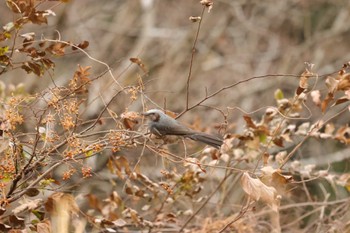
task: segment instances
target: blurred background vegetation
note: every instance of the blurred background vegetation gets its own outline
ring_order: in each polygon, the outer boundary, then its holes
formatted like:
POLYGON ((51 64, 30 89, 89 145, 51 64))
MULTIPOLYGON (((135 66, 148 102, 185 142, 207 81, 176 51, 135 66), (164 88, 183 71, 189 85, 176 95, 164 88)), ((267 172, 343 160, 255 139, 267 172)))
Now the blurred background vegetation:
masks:
MULTIPOLYGON (((214 9, 204 15, 192 71, 191 92, 191 103, 196 102, 204 97, 206 88, 211 92, 240 80, 254 76, 270 74, 290 74, 299 75, 304 69, 304 61, 315 64, 314 71, 321 75, 333 72, 350 59, 349 48, 349 2, 345 0, 285 1, 241 1, 219 0, 214 2, 214 9)), ((71 1, 67 4, 61 4, 52 8, 57 16, 49 18, 47 26, 34 25, 24 30, 29 32, 34 31, 45 38, 56 39, 60 37, 67 41, 89 41, 90 45, 87 51, 91 56, 109 64, 118 80, 124 84, 134 84, 140 71, 137 66, 131 66, 130 57, 140 57, 150 73, 143 78, 150 97, 163 108, 165 99, 169 110, 181 111, 185 104, 186 81, 188 75, 192 48, 198 24, 189 22, 189 16, 199 16, 202 10, 197 1, 146 0, 142 1, 105 0, 98 1, 86 0, 82 1, 71 1)), ((238 106, 249 112, 273 102, 272 92, 277 88, 292 93, 297 85, 294 78, 280 77, 245 83, 236 88, 227 90, 220 95, 207 101, 205 104, 221 108, 238 106)), ((58 84, 65 83, 77 64, 93 66, 93 74, 101 73, 105 68, 82 54, 73 52, 62 59, 57 59, 54 79, 58 84)), ((24 82, 28 91, 33 92, 51 84, 49 79, 24 78, 23 71, 18 70, 4 75, 1 80, 12 83, 24 82)), ((110 85, 114 82, 107 77, 95 84, 90 94, 91 100, 101 94, 110 95, 115 91, 110 85)), ((4 1, 0 6, 0 21, 3 25, 13 18, 4 1)), ((206 112, 207 123, 218 117, 214 112, 199 108, 194 112, 199 113, 206 112)), ((124 103, 119 103, 113 109, 120 111, 126 107, 124 103)), ((97 110, 93 106, 89 106, 89 114, 97 110)), ((140 111, 140 106, 136 103, 132 108, 140 111)), ((44 2, 41 7, 46 7, 51 2, 44 2)), ((230 117, 234 118, 240 112, 235 112, 230 117)))
MULTIPOLYGON (((327 92, 325 81, 329 74, 336 74, 350 59, 350 2, 346 0, 290 0, 286 1, 216 0, 210 12, 197 1, 155 0, 82 0, 67 1, 35 1, 38 9, 50 9, 56 14, 48 17, 48 23, 27 25, 20 34, 35 32, 37 40, 61 40, 76 43, 88 41, 87 54, 80 51, 66 51, 63 57, 53 57, 54 71, 38 77, 19 68, 1 74, 1 81, 7 86, 23 84, 26 92, 33 95, 55 86, 68 85, 78 65, 90 67, 91 77, 96 77, 107 70, 105 63, 111 68, 112 75, 107 73, 92 82, 86 97, 87 101, 80 107, 82 120, 97 119, 109 100, 120 90, 120 86, 136 86, 142 83, 144 93, 138 93, 134 100, 132 91, 122 94, 108 105, 108 114, 104 113, 104 117, 115 117, 114 121, 103 122, 95 128, 100 132, 118 127, 121 114, 130 111, 140 112, 147 108, 162 108, 178 113, 186 110, 187 83, 190 70, 189 106, 195 105, 211 94, 223 88, 227 88, 181 116, 180 120, 199 130, 219 134, 242 134, 248 128, 243 115, 250 115, 255 121, 263 117, 267 108, 276 105, 277 94, 282 93, 285 98, 292 98, 300 85, 299 78, 306 69, 319 76, 319 82, 313 82, 314 89, 327 92), (188 18, 200 16, 204 10, 201 26, 198 30, 199 22, 193 22, 188 18), (133 62, 129 58, 138 58, 141 63, 133 62), (199 35, 193 52, 193 46, 198 31, 199 35), (218 130, 224 124, 225 130, 218 130), (240 85, 230 86, 241 81, 240 85), (243 81, 255 77, 252 81, 243 81)), ((72 176, 69 184, 62 189, 73 193, 80 208, 92 215, 114 220, 126 215, 136 221, 132 213, 112 214, 111 202, 133 207, 143 213, 143 218, 155 223, 161 219, 176 226, 182 226, 191 215, 195 216, 190 225, 193 232, 216 232, 235 222, 234 232, 269 232, 278 224, 267 221, 270 212, 258 205, 258 213, 243 211, 244 194, 240 187, 239 176, 230 177, 228 184, 222 185, 200 214, 193 213, 218 185, 227 179, 229 172, 225 170, 208 170, 206 174, 195 173, 178 161, 166 161, 151 150, 144 155, 144 147, 121 150, 113 155, 125 156, 128 161, 110 159, 111 153, 102 153, 85 161, 92 169, 93 176, 88 181, 80 175, 72 176), (156 193, 148 202, 144 195, 128 197, 131 193, 135 194, 137 183, 148 184, 147 176, 164 187, 163 195, 156 193), (183 181, 175 194, 165 188, 166 179, 173 180, 173 188, 183 181), (133 166, 147 177, 132 177, 133 181, 127 181, 133 166), (241 211, 247 215, 241 219, 235 215, 241 211), (162 210, 154 214, 154 206, 162 210), (117 191, 121 197, 115 197, 113 191, 117 191), (108 199, 103 204, 98 201, 108 199), (100 214, 92 214, 92 209, 100 214)), ((342 216, 344 224, 318 213, 312 215, 306 214, 313 200, 322 201, 321 194, 330 193, 334 201, 349 196, 346 189, 339 190, 324 179, 319 183, 297 183, 286 196, 290 197, 281 210, 280 226, 283 232, 295 232, 300 229, 324 232, 328 229, 344 230, 349 219, 344 213, 346 203, 330 216, 342 216), (323 225, 317 225, 318 217, 323 220, 323 225), (301 205, 294 207, 287 206, 296 203, 301 205)), ((304 160, 304 164, 318 165, 320 169, 328 169, 330 163, 339 162, 329 169, 335 173, 348 173, 348 146, 337 141, 315 139, 307 140, 298 150, 295 157, 304 160)), ((302 110, 300 120, 295 120, 293 124, 300 125, 306 121, 311 123, 324 117, 322 110, 314 105, 302 110)), ((2 0, 0 4, 0 24, 4 26, 17 17, 2 0)), ((345 125, 349 123, 349 113, 347 112, 331 121, 336 125, 345 125)), ((304 138, 305 134, 286 146, 289 152, 304 138)), ((326 112, 325 116, 333 116, 342 109, 336 107, 326 112)), ((12 59, 20 62, 27 58, 21 54, 14 54, 12 59)), ((170 145, 170 151, 181 154, 182 147, 170 145)), ((1 42, 1 46, 12 46, 15 40, 20 41, 24 38, 1 42)), ((249 164, 238 168, 253 171, 255 164, 249 164)), ((58 169, 52 177, 60 177, 64 173, 58 169)), ((209 155, 213 158, 218 155, 211 151, 209 155)), ((326 214, 333 211, 331 205, 326 214)), ((125 227, 125 222, 119 224, 125 227)))

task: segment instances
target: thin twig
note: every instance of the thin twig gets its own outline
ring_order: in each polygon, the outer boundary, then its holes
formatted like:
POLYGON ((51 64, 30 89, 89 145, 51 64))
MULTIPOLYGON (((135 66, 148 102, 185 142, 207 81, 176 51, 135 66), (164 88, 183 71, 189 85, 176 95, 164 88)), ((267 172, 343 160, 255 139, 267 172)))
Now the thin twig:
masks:
POLYGON ((189 106, 189 101, 190 87, 190 83, 192 75, 192 70, 194 58, 196 50, 196 45, 197 43, 200 30, 203 18, 206 7, 204 6, 202 10, 201 17, 201 18, 199 21, 197 30, 195 38, 193 43, 191 57, 189 69, 187 80, 186 89, 186 110, 188 110, 189 106))
POLYGON ((215 96, 226 90, 230 89, 241 84, 257 79, 273 78, 278 77, 292 77, 299 78, 300 76, 301 75, 285 74, 269 74, 265 75, 251 77, 243 80, 241 80, 227 86, 221 88, 214 92, 210 94, 206 93, 205 97, 200 100, 195 104, 187 108, 177 115, 176 119, 180 117, 185 113, 188 111, 193 109, 201 105, 202 103, 215 96))
POLYGON ((331 120, 340 115, 346 111, 348 110, 348 106, 347 106, 344 108, 336 114, 323 122, 323 123, 318 125, 317 127, 315 124, 315 127, 310 129, 306 136, 304 137, 302 141, 297 144, 293 149, 286 157, 283 162, 280 166, 279 169, 282 169, 291 158, 294 154, 304 143, 308 138, 310 138, 312 133, 319 130, 331 120))
POLYGON ((226 180, 232 173, 228 173, 222 180, 218 185, 208 197, 203 203, 190 217, 184 224, 180 229, 178 232, 182 232, 184 229, 190 222, 204 207, 214 195, 221 187, 224 183, 226 180))

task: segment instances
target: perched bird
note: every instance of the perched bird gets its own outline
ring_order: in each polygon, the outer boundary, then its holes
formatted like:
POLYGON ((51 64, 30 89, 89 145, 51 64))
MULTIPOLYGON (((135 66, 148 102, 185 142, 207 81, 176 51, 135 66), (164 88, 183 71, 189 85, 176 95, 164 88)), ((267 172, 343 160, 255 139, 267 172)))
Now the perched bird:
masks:
POLYGON ((220 148, 224 141, 216 136, 193 130, 183 125, 171 117, 167 115, 160 110, 156 109, 152 109, 142 114, 150 120, 148 126, 151 133, 157 136, 162 137, 168 135, 172 135, 181 136, 192 139, 192 140, 201 142, 216 148, 220 148))

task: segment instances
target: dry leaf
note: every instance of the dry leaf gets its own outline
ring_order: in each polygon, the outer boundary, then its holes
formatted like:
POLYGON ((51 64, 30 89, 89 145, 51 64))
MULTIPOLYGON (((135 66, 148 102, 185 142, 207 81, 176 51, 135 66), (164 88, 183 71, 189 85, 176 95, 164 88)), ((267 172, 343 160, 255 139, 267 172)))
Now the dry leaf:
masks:
POLYGON ((211 0, 201 0, 200 3, 201 4, 208 8, 208 12, 209 14, 213 6, 213 1, 211 0))
POLYGON ((79 209, 78 205, 76 203, 73 195, 59 192, 57 192, 53 194, 46 200, 45 207, 46 211, 53 215, 59 215, 63 212, 78 213, 79 209))
POLYGON ((278 146, 283 148, 284 146, 283 142, 283 138, 281 137, 276 137, 273 139, 273 143, 278 146))
POLYGON ((272 175, 272 182, 274 185, 275 186, 279 188, 280 187, 283 185, 290 183, 292 180, 293 182, 293 177, 290 175, 285 175, 281 174, 281 171, 275 171, 272 175))
POLYGON ((144 73, 148 73, 148 70, 144 63, 143 63, 141 59, 136 57, 137 58, 130 58, 130 61, 136 64, 141 68, 144 73))
POLYGON ((267 186, 258 179, 250 177, 248 173, 244 172, 242 177, 241 180, 241 184, 244 191, 253 199, 257 201, 260 200, 267 204, 267 205, 271 207, 271 209, 277 212, 280 204, 280 196, 277 195, 277 192, 275 188, 267 186))
POLYGON ((335 134, 335 139, 339 140, 341 142, 346 144, 350 144, 350 136, 349 138, 350 132, 350 127, 347 125, 340 127, 335 134))
POLYGON ((15 215, 23 212, 29 210, 33 210, 38 207, 42 204, 42 199, 37 199, 33 200, 25 199, 23 203, 22 203, 14 209, 12 211, 15 215))
POLYGON ((193 22, 197 22, 197 21, 201 20, 201 17, 199 16, 191 16, 190 15, 189 20, 193 22))
POLYGON ((328 93, 326 97, 322 102, 321 105, 321 109, 323 113, 324 113, 327 108, 329 103, 334 99, 333 93, 328 93))
POLYGON ((37 233, 51 233, 52 231, 51 227, 51 223, 50 221, 46 219, 47 220, 44 220, 41 222, 37 224, 36 223, 36 227, 37 233))
POLYGON ((309 132, 310 128, 310 122, 305 122, 300 125, 295 133, 297 135, 305 135, 309 132))
POLYGON ((346 91, 344 90, 349 90, 350 86, 350 73, 349 75, 348 73, 340 77, 339 84, 338 82, 337 90, 341 90, 346 91))
POLYGON ((278 164, 282 164, 283 163, 285 158, 287 155, 287 151, 281 151, 277 153, 275 157, 275 159, 278 164))
POLYGON ((134 131, 138 129, 140 125, 141 120, 140 122, 141 117, 140 117, 139 113, 131 111, 127 112, 125 112, 121 114, 122 123, 125 128, 129 130, 133 130, 134 131))
POLYGON ((185 167, 189 167, 191 171, 197 172, 201 172, 199 171, 206 173, 206 171, 201 165, 199 160, 195 158, 186 158, 184 161, 184 165, 185 167))
POLYGON ((337 89, 338 83, 339 81, 334 78, 330 76, 328 77, 327 78, 325 82, 328 88, 328 93, 329 93, 333 94, 337 89))
POLYGON ((304 92, 304 90, 308 88, 309 84, 308 86, 308 80, 313 74, 309 71, 306 69, 307 70, 303 72, 300 78, 299 82, 299 86, 296 92, 297 95, 299 95, 304 92))
POLYGON ((333 123, 330 123, 326 124, 325 128, 324 133, 320 133, 320 138, 324 139, 328 138, 332 138, 333 137, 333 133, 335 129, 335 127, 333 123))
POLYGON ((116 227, 122 227, 126 225, 128 223, 122 219, 118 219, 114 221, 113 222, 116 227))
POLYGON ((322 105, 321 104, 321 100, 320 99, 321 95, 319 90, 314 90, 316 91, 312 91, 310 94, 312 98, 312 101, 318 106, 322 105))
POLYGON ((250 116, 245 115, 244 117, 243 115, 244 120, 245 120, 248 127, 251 128, 256 129, 257 127, 250 116))
POLYGON ((310 165, 305 165, 300 171, 300 175, 301 173, 302 177, 310 178, 312 177, 311 172, 314 171, 315 167, 316 169, 316 165, 314 164, 308 164, 310 165))

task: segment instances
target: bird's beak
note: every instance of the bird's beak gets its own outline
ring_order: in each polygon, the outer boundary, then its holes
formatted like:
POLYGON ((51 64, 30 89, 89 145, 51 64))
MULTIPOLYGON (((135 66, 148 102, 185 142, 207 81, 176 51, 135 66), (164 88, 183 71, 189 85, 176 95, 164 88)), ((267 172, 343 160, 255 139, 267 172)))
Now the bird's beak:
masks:
POLYGON ((143 112, 142 111, 141 116, 147 117, 151 114, 147 112, 143 112))

